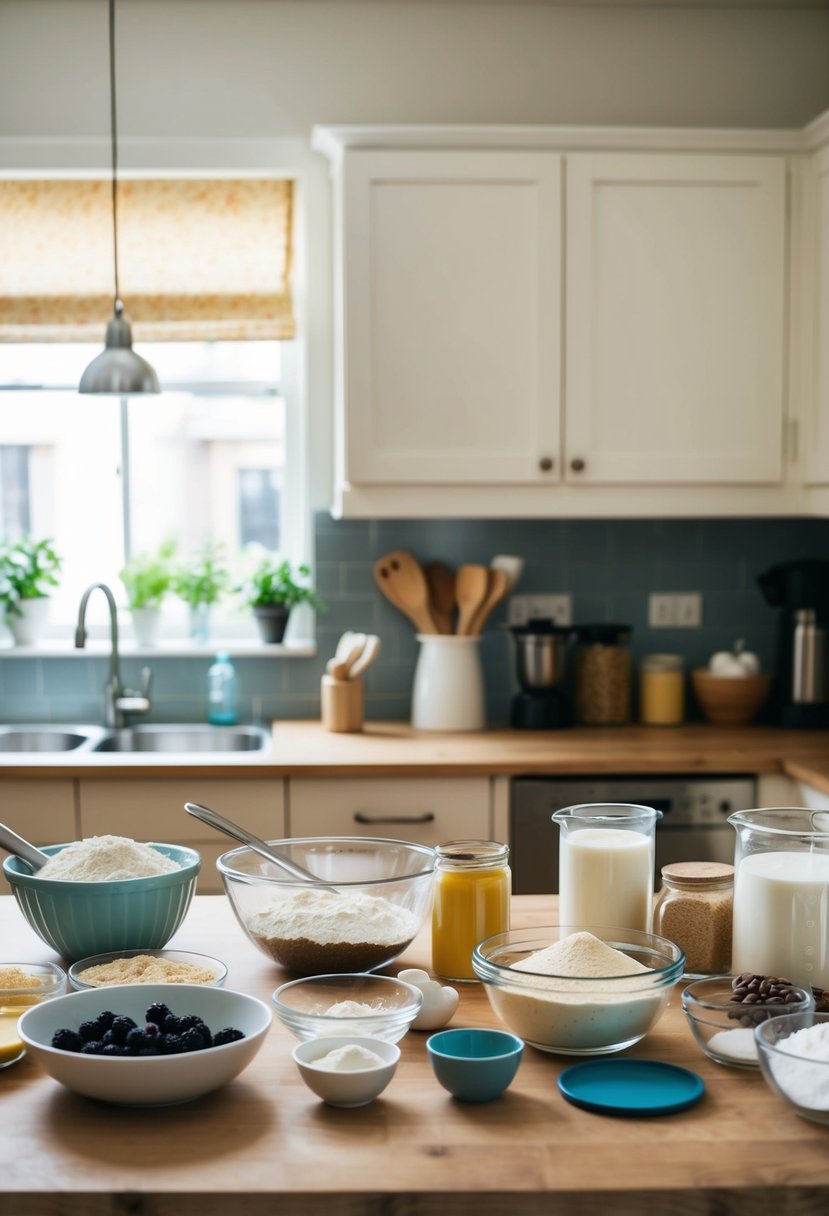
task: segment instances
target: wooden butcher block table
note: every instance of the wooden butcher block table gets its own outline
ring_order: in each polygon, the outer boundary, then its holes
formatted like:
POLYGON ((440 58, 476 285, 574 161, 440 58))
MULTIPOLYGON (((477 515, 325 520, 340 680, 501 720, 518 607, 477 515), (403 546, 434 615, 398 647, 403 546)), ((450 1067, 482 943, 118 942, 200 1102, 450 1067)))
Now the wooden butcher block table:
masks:
MULTIPOLYGON (((202 1099, 177 1107, 134 1109, 105 1105, 74 1095, 45 1075, 30 1057, 0 1072, 1 1216, 100 1216, 132 1212, 147 1216, 305 1216, 309 1214, 387 1216, 550 1213, 667 1214, 809 1214, 829 1212, 829 1129, 800 1120, 757 1073, 715 1066, 698 1050, 684 1021, 677 986, 669 1007, 651 1034, 624 1055, 672 1062, 700 1073, 707 1089, 701 1104, 681 1113, 659 1118, 620 1118, 591 1114, 562 1100, 555 1078, 572 1060, 528 1048, 512 1086, 500 1100, 481 1106, 457 1103, 436 1083, 427 1060, 425 1034, 412 1031, 401 1041, 402 1059, 393 1081, 378 1100, 363 1108, 348 1111, 325 1106, 304 1085, 289 1054, 296 1041, 276 1020, 258 1057, 234 1083, 202 1099)), ((198 896, 172 944, 218 957, 229 965, 228 986, 267 999, 286 975, 248 943, 223 896, 198 896)), ((10 896, 0 898, 0 961, 45 961, 55 957, 31 931, 10 896)), ((453 1026, 499 1026, 480 984, 464 985, 453 1026)), ((556 921, 555 896, 521 896, 513 900, 513 926, 538 926, 556 921)), ((431 963, 427 929, 392 970, 431 963)))

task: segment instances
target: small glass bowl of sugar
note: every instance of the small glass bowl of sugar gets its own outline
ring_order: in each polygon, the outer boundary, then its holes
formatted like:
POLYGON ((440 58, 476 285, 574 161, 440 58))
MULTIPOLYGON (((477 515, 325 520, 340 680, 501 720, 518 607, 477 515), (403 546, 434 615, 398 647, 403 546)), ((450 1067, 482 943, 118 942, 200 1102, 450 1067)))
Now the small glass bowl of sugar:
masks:
POLYGON ((272 995, 275 1011, 281 1022, 299 1039, 308 1040, 329 1036, 342 1037, 361 1035, 396 1043, 404 1036, 417 1016, 423 1000, 422 992, 414 986, 391 977, 364 973, 344 973, 311 977, 290 981, 276 989, 272 995))

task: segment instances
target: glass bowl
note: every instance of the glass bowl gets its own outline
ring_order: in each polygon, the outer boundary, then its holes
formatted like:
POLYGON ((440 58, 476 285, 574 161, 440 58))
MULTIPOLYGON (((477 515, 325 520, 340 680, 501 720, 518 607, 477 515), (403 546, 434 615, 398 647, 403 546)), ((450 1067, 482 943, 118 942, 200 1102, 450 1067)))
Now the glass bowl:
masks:
POLYGON ((668 939, 638 931, 608 927, 554 925, 532 929, 514 930, 485 939, 473 950, 473 968, 484 985, 493 1010, 514 1034, 543 1051, 569 1055, 588 1056, 617 1052, 641 1040, 660 1017, 683 970, 685 957, 681 949, 668 939), (623 976, 572 978, 514 969, 513 965, 575 933, 588 933, 645 966, 648 970, 623 976))
POLYGON ((275 989, 272 998, 278 1018, 297 1037, 304 1040, 329 1036, 369 1036, 395 1043, 405 1035, 419 1012, 423 998, 422 992, 412 985, 390 977, 367 974, 334 974, 291 981, 275 989))
MULTIPOLYGON (((763 1022, 755 1031, 761 1071, 769 1086, 792 1105, 799 1116, 813 1122, 829 1126, 829 1013, 804 1012, 782 1014, 763 1022), (806 1054, 807 1049, 798 1034, 810 1030, 820 1040, 818 1053, 822 1047, 822 1054, 806 1054)), ((814 1038, 811 1050, 815 1050, 814 1038)))
POLYGON ((76 990, 115 986, 138 983, 201 983, 211 986, 223 986, 227 976, 227 967, 220 960, 201 954, 171 949, 151 950, 135 949, 98 954, 74 963, 67 972, 70 986, 76 990), (179 979, 169 978, 165 975, 165 963, 186 965, 210 973, 212 978, 203 980, 182 974, 179 979), (86 972, 93 968, 103 967, 122 961, 127 964, 120 978, 86 978, 86 972), (130 960, 139 960, 132 965, 130 972, 130 960))
POLYGON ((759 1061, 753 1027, 780 1014, 781 1009, 794 1013, 805 1012, 815 1007, 812 993, 802 988, 794 988, 795 999, 784 1007, 779 1003, 745 1005, 731 1001, 733 977, 729 975, 702 979, 687 986, 682 993, 682 1007, 695 1040, 704 1053, 716 1063, 738 1068, 759 1069, 759 1061))
POLYGON ((26 1009, 63 993, 65 988, 66 974, 58 965, 51 963, 13 963, 0 963, 0 1068, 13 1064, 25 1054, 24 1044, 19 1038, 17 1029, 18 1021, 26 1009))
POLYGON ((269 841, 271 846, 318 877, 326 888, 299 882, 246 846, 232 850, 217 858, 217 866, 236 917, 250 940, 271 960, 297 975, 368 972, 391 962, 406 949, 424 923, 431 906, 435 853, 430 847, 396 840, 349 837, 313 837, 269 841))

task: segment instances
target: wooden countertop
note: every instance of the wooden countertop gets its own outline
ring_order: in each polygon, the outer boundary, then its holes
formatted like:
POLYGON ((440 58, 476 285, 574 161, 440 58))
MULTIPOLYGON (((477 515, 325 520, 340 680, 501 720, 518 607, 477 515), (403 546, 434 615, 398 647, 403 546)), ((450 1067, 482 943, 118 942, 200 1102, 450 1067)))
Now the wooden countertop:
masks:
MULTIPOLYGON (((260 1216, 277 1211, 284 1216, 415 1216, 586 1213, 752 1216, 773 1211, 800 1216, 826 1210, 829 1203, 829 1129, 800 1120, 756 1073, 715 1066, 697 1048, 680 1012, 679 987, 654 1031, 626 1055, 671 1061, 701 1074, 707 1094, 696 1108, 661 1119, 623 1119, 591 1114, 565 1103, 555 1086, 558 1073, 574 1060, 527 1049, 516 1079, 501 1100, 480 1107, 455 1102, 435 1082, 426 1057, 424 1033, 412 1032, 401 1042, 402 1060, 390 1087, 371 1106, 351 1111, 326 1107, 304 1086, 289 1055, 295 1040, 276 1020, 260 1053, 240 1078, 224 1089, 186 1106, 141 1110, 101 1105, 65 1091, 28 1058, 0 1072, 3 1154, 1 1216, 107 1216, 128 1212, 148 1216, 260 1216)), ((223 958, 229 965, 228 985, 267 999, 285 975, 247 943, 223 896, 198 896, 173 944, 223 958)), ((0 960, 44 961, 54 957, 26 925, 10 896, 0 899, 0 960)), ((454 1025, 499 1026, 479 985, 464 985, 454 1025)), ((555 921, 555 897, 526 896, 514 898, 513 924, 530 926, 555 921)), ((394 968, 429 965, 429 934, 424 932, 394 968)))
POLYGON ((335 734, 324 730, 318 721, 281 720, 272 725, 272 750, 262 753, 180 755, 105 753, 80 755, 41 755, 38 759, 0 756, 0 778, 75 777, 233 775, 236 779, 305 776, 328 777, 527 775, 683 773, 787 773, 829 791, 829 731, 794 731, 765 727, 725 728, 699 724, 669 728, 625 727, 533 732, 499 729, 459 734, 418 732, 405 723, 368 723, 361 734, 335 734))

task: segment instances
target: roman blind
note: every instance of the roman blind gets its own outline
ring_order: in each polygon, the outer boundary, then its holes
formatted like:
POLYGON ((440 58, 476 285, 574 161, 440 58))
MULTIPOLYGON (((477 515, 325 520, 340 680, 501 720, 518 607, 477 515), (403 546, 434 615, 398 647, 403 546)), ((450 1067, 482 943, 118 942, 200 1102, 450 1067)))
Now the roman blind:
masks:
MULTIPOLYGON (((156 179, 118 181, 119 270, 121 294, 137 340, 289 339, 295 335, 291 290, 293 182, 280 179, 156 179)), ((108 180, 0 180, 0 341, 100 341, 114 303, 111 186, 108 180)))

